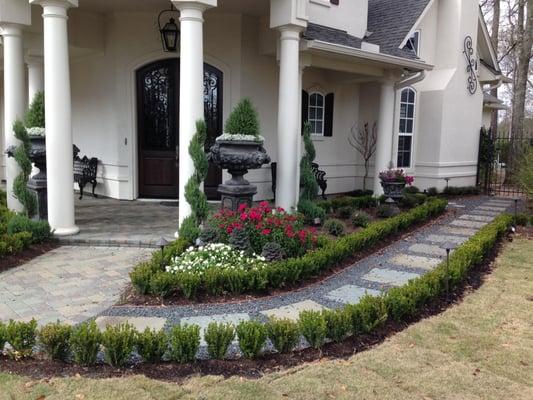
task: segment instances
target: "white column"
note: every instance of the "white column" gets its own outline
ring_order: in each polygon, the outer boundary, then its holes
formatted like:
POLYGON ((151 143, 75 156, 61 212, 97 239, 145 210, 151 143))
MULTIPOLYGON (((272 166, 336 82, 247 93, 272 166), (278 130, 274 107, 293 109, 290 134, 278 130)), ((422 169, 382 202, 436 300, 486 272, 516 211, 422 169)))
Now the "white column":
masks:
POLYGON ((28 104, 31 104, 36 94, 44 91, 44 61, 42 56, 27 56, 26 60, 28 72, 28 104))
MULTIPOLYGON (((302 156, 304 152, 303 147, 303 142, 302 138, 301 131, 297 143, 297 157, 296 157, 298 161, 297 166, 297 171, 296 173, 299 180, 301 173, 300 164, 302 156)), ((302 110, 302 95, 301 95, 303 88, 303 77, 304 71, 306 67, 305 65, 300 65, 299 70, 299 78, 298 82, 299 86, 298 93, 299 91, 299 103, 298 110, 302 110)), ((297 207, 300 197, 300 186, 298 182, 298 186, 294 188, 295 194, 295 203, 297 207)))
MULTIPOLYGON (((5 149, 13 145, 18 145, 19 141, 15 138, 13 130, 13 125, 16 120, 23 118, 26 111, 25 67, 24 62, 22 28, 16 25, 2 24, 2 30, 4 53, 4 99, 5 149)), ((6 158, 6 165, 7 197, 9 210, 20 212, 23 208, 19 201, 13 196, 13 181, 20 174, 20 169, 14 158, 6 158)))
POLYGON ((280 44, 280 67, 278 113, 277 151, 278 155, 276 199, 276 205, 288 211, 296 208, 294 192, 299 186, 298 166, 299 162, 297 155, 299 146, 301 117, 299 108, 300 102, 300 80, 299 57, 299 47, 301 26, 287 25, 279 28, 281 33, 280 44))
POLYGON ((384 193, 380 183, 379 177, 379 173, 389 168, 392 162, 391 155, 393 145, 394 107, 394 101, 395 97, 394 84, 393 80, 385 80, 381 84, 380 106, 378 124, 378 135, 376 155, 375 159, 374 186, 374 195, 380 195, 384 193))
POLYGON ((78 5, 78 0, 30 0, 30 4, 39 4, 43 6, 44 32, 45 99, 46 107, 46 133, 48 200, 48 220, 55 234, 59 236, 65 236, 77 234, 80 230, 75 224, 73 184, 73 147, 71 113, 71 98, 69 56, 67 25, 67 10, 78 5))
POLYGON ((216 5, 216 1, 179 1, 173 0, 174 5, 180 10, 180 26, 181 30, 180 49, 180 88, 179 155, 179 226, 191 213, 191 208, 185 198, 185 186, 194 172, 194 164, 188 152, 188 148, 196 129, 196 122, 204 118, 203 65, 204 61, 203 50, 203 14, 205 10, 216 5))

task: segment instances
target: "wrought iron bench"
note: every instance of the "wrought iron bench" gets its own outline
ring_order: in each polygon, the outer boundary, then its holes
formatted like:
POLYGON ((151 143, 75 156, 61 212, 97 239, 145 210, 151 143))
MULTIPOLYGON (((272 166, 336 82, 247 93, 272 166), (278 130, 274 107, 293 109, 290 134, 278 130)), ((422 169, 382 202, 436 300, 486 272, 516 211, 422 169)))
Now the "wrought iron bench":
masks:
MULTIPOLYGON (((327 185, 326 172, 319 169, 319 164, 315 163, 312 163, 312 170, 316 180, 322 192, 321 194, 322 198, 326 199, 325 193, 327 189, 327 185)), ((275 197, 276 192, 277 174, 277 162, 273 162, 271 165, 272 189, 275 197)))
POLYGON ((80 191, 80 195, 79 199, 82 200, 84 193, 84 188, 88 183, 92 184, 92 195, 96 198, 95 190, 97 183, 96 177, 97 175, 98 159, 93 157, 89 159, 86 155, 82 159, 78 155, 80 151, 75 145, 74 147, 74 162, 73 166, 74 172, 74 180, 78 185, 80 191))

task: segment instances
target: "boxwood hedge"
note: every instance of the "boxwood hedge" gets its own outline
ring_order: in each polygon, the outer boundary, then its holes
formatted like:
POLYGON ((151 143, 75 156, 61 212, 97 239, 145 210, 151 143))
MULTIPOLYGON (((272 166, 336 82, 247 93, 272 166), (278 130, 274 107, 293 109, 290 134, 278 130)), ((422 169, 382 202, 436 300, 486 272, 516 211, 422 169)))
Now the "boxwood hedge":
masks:
POLYGON ((153 294, 164 296, 179 292, 187 298, 198 293, 208 293, 212 295, 220 295, 224 293, 238 294, 260 292, 290 286, 319 275, 338 265, 358 252, 368 249, 388 237, 442 213, 447 205, 447 201, 440 199, 431 199, 424 204, 392 218, 372 223, 366 228, 335 241, 330 241, 299 258, 293 258, 272 263, 262 269, 238 270, 221 270, 211 269, 203 275, 192 278, 187 272, 174 275, 163 271, 162 266, 167 265, 171 257, 181 254, 189 245, 188 241, 178 240, 166 249, 163 255, 156 253, 151 261, 137 266, 130 275, 133 285, 140 294, 153 294))

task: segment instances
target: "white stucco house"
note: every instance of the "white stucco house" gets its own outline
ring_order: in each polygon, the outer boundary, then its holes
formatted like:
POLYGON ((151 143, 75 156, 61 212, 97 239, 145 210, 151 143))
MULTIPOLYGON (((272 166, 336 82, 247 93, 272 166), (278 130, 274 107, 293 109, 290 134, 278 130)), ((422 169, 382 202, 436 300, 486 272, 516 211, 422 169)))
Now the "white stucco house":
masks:
MULTIPOLYGON (((13 144, 12 122, 23 114, 35 92, 45 89, 46 99, 48 194, 49 222, 59 235, 76 234, 72 188, 72 142, 85 154, 100 159, 97 193, 117 199, 180 198, 180 222, 189 212, 182 189, 191 173, 192 165, 187 149, 197 119, 206 117, 211 141, 223 131, 223 124, 235 103, 247 96, 258 108, 266 149, 277 164, 277 204, 289 210, 297 204, 302 120, 311 120, 318 164, 327 174, 329 194, 361 189, 364 171, 361 156, 347 143, 352 127, 377 123, 378 142, 368 186, 380 191, 378 172, 390 166, 403 168, 416 177, 417 187, 444 187, 446 177, 455 186, 475 184, 479 137, 485 103, 483 90, 499 84, 502 78, 477 0, 7 0, 0 0, 3 87, 0 96, 3 124, 1 147, 13 144), (175 19, 179 32, 176 52, 164 52, 158 19, 165 25, 175 19)), ((248 173, 249 180, 260 188, 256 199, 273 199, 270 167, 248 173)), ((0 178, 7 181, 8 191, 17 171, 12 159, 2 158, 0 178)), ((212 167, 204 189, 214 197, 223 174, 212 167)), ((10 207, 17 209, 16 199, 9 197, 10 207)))

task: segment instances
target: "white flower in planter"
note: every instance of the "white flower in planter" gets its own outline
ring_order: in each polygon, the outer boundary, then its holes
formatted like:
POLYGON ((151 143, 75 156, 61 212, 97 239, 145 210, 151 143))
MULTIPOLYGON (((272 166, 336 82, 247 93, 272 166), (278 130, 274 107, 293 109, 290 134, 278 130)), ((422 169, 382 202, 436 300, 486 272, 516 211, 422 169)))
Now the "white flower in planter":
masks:
POLYGON ((30 137, 45 137, 45 128, 43 127, 30 127, 32 128, 27 128, 27 132, 30 137))
POLYGON ((216 138, 216 141, 247 141, 260 143, 264 143, 265 140, 263 136, 246 135, 240 134, 232 134, 224 133, 216 138))

